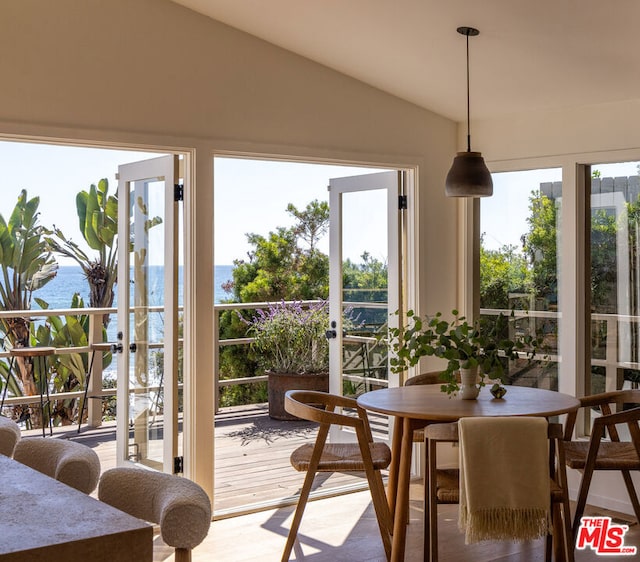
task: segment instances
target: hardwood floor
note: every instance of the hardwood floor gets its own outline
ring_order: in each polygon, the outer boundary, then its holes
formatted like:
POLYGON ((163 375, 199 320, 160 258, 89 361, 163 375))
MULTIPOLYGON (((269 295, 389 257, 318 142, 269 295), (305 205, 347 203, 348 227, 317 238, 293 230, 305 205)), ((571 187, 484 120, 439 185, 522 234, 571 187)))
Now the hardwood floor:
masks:
MULTIPOLYGON (((291 559, 318 562, 383 562, 385 557, 368 491, 312 502, 307 506, 301 527, 296 557, 291 559)), ((237 562, 279 561, 288 531, 293 508, 287 507, 213 522, 208 537, 193 551, 193 562, 207 562, 213 560, 225 560, 237 562)), ((544 542, 540 540, 527 543, 487 542, 468 546, 464 544, 464 536, 457 529, 457 505, 445 505, 439 507, 439 561, 447 562, 544 562, 544 542)), ((422 489, 418 482, 412 485, 411 522, 409 526, 406 558, 407 562, 423 561, 422 544, 422 489)), ((632 522, 624 544, 640 547, 640 527, 631 517, 590 509, 590 514, 611 515, 632 522)), ((638 560, 633 556, 599 556, 591 550, 576 551, 576 562, 593 562, 597 560, 613 562, 638 560)), ((157 552, 156 562, 167 559, 162 552, 157 552)))
MULTIPOLYGON (((264 507, 279 498, 292 501, 301 484, 303 476, 292 469, 288 459, 292 450, 300 444, 315 439, 315 429, 305 422, 275 422, 267 417, 264 406, 225 410, 216 417, 216 452, 215 511, 224 518, 213 521, 208 537, 193 552, 193 562, 225 561, 234 562, 260 562, 280 560, 294 508, 289 505, 233 517, 227 517, 247 503, 264 507)), ((294 559, 318 562, 371 562, 384 561, 384 553, 368 490, 309 502, 305 512, 294 559)), ((457 506, 439 506, 440 562, 543 562, 544 546, 542 540, 523 544, 491 542, 468 546, 464 545, 464 536, 457 530, 457 506)), ((79 436, 75 427, 55 428, 59 437, 72 439, 94 448, 100 457, 103 471, 115 465, 115 424, 109 423, 98 429, 83 429, 79 436)), ((412 496, 406 562, 422 561, 422 486, 417 482, 412 485, 412 496)), ((363 477, 337 475, 330 478, 318 478, 316 489, 319 494, 333 487, 347 488, 367 484, 363 477)), ((640 548, 640 527, 631 516, 590 509, 588 514, 611 515, 630 525, 624 544, 640 548)), ((576 562, 592 562, 605 560, 612 562, 636 560, 638 556, 599 556, 590 549, 576 552, 576 562)), ((154 562, 173 561, 173 552, 157 537, 155 541, 154 562)))

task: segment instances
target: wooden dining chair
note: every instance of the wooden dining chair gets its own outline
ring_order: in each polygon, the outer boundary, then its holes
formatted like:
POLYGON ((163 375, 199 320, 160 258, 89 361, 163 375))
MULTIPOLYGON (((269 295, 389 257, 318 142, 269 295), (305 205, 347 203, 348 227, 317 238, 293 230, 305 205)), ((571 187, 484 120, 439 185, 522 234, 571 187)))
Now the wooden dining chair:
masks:
POLYGON ((573 532, 575 536, 585 509, 590 485, 594 471, 620 471, 633 507, 637 519, 640 524, 640 505, 631 475, 632 471, 640 471, 640 405, 640 390, 622 390, 603 393, 580 398, 581 408, 569 414, 566 421, 564 434, 566 459, 567 466, 582 473, 573 522, 573 532), (589 441, 572 440, 577 415, 584 408, 589 408, 599 411, 600 416, 594 419, 589 441), (622 441, 620 437, 619 426, 627 425, 631 441, 622 441))
POLYGON ((291 390, 285 393, 285 410, 299 418, 320 423, 315 444, 304 444, 293 451, 290 458, 291 464, 295 469, 306 473, 282 558, 283 562, 289 560, 309 495, 317 472, 348 472, 361 471, 366 473, 374 507, 387 559, 390 559, 391 547, 392 521, 380 471, 388 467, 391 460, 391 451, 385 443, 374 443, 366 411, 358 406, 356 401, 350 398, 317 391, 291 390), (358 443, 327 443, 328 432, 331 425, 354 428, 358 443), (345 410, 351 411, 354 415, 347 414, 345 410))
MULTIPOLYGON (((438 468, 437 451, 438 443, 451 443, 458 442, 458 422, 432 424, 425 428, 428 461, 427 472, 427 485, 425 489, 425 524, 428 520, 428 530, 425 528, 424 541, 424 559, 433 562, 438 561, 438 530, 437 513, 439 504, 459 504, 460 491, 459 468, 438 468)), ((549 451, 550 498, 552 524, 552 533, 547 534, 545 546, 545 561, 550 562, 553 550, 556 554, 555 559, 562 559, 570 562, 574 562, 573 538, 570 521, 570 511, 563 442, 563 429, 561 425, 553 423, 548 425, 549 451)))

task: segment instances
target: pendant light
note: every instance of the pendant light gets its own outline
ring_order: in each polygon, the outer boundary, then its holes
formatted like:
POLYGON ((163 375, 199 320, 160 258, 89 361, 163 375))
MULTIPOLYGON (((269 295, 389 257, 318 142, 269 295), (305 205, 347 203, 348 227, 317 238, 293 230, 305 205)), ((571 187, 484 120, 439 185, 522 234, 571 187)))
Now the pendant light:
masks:
POLYGON ((467 152, 458 152, 454 159, 452 166, 447 175, 445 183, 445 192, 448 197, 484 197, 493 195, 493 185, 491 175, 480 152, 471 152, 470 127, 469 62, 469 37, 479 35, 479 30, 471 27, 458 27, 457 32, 466 37, 467 88, 467 152))

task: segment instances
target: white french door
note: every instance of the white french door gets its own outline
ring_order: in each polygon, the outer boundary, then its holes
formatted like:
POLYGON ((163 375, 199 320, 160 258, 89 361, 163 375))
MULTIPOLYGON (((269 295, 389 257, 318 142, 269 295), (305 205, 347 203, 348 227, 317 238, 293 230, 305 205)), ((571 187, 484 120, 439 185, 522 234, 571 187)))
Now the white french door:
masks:
MULTIPOLYGON (((400 212, 403 207, 401 195, 403 172, 389 171, 330 180, 330 278, 329 301, 330 393, 352 395, 379 388, 398 385, 398 376, 389 372, 385 339, 388 327, 397 324, 397 316, 393 313, 400 308, 401 269, 400 264, 400 212)), ((333 441, 351 440, 353 436, 337 429, 330 434, 333 441)))
POLYGON ((118 301, 117 457, 117 465, 138 463, 163 472, 174 472, 178 451, 178 220, 178 156, 170 155, 120 166, 118 189, 118 301))

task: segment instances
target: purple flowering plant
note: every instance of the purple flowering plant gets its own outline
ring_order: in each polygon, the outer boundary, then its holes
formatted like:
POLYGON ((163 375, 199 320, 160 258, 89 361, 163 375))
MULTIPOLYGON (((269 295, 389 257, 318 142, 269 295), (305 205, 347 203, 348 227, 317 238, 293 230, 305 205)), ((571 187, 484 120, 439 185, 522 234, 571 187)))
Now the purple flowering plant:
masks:
POLYGON ((329 348, 325 333, 329 325, 328 302, 324 301, 311 304, 304 304, 298 301, 294 302, 271 303, 267 309, 258 309, 249 323, 248 335, 254 338, 252 348, 256 353, 258 365, 267 372, 309 374, 327 372, 329 367, 329 348))

